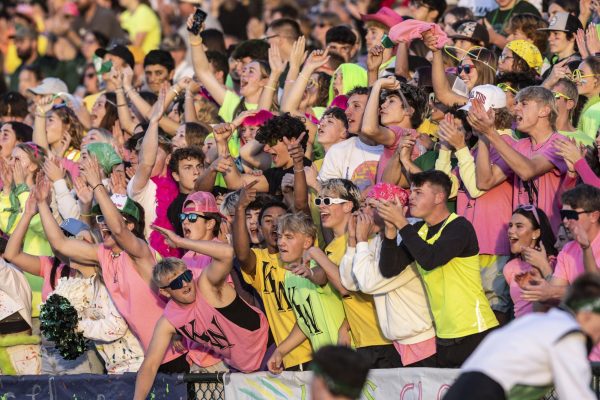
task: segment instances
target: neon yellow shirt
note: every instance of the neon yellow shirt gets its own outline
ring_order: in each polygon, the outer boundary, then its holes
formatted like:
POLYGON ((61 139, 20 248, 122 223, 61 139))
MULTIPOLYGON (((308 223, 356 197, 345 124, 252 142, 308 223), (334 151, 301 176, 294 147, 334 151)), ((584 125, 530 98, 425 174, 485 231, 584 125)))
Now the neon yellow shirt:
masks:
POLYGON ((140 47, 141 47, 145 54, 151 51, 159 48, 161 37, 161 31, 160 22, 156 14, 150 7, 142 3, 137 7, 133 13, 127 10, 120 14, 120 23, 123 29, 128 32, 131 42, 135 43, 136 36, 140 33, 146 33, 146 35, 140 47))

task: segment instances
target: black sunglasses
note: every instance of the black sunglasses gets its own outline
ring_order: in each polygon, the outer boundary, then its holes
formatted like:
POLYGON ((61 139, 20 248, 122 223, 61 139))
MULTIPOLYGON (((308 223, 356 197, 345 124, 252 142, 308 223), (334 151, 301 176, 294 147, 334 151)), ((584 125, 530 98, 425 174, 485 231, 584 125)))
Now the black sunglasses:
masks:
POLYGON ((579 219, 579 215, 584 213, 588 213, 591 211, 586 211, 566 210, 560 210, 560 214, 561 220, 567 219, 568 220, 577 220, 579 219))
POLYGON ((470 74, 471 71, 475 66, 471 64, 466 64, 462 65, 462 64, 457 67, 457 71, 460 76, 463 70, 466 74, 470 74))
POLYGON ((185 271, 170 282, 170 284, 159 288, 161 289, 165 289, 169 288, 172 290, 177 290, 182 288, 184 281, 188 283, 192 281, 193 277, 192 271, 188 269, 185 271))
POLYGON ((195 223, 198 219, 199 218, 206 220, 210 220, 211 218, 209 217, 193 213, 180 213, 179 216, 180 221, 183 222, 187 219, 192 223, 195 223))

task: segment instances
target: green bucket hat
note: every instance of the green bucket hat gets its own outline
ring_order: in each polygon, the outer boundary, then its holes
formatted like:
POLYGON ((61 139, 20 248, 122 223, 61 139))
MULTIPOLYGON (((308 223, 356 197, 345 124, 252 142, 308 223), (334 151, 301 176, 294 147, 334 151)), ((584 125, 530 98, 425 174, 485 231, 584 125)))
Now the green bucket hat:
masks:
POLYGON ((107 176, 111 173, 114 166, 122 163, 122 160, 111 145, 106 143, 95 142, 87 145, 86 149, 89 154, 95 156, 99 164, 107 176))
MULTIPOLYGON (((111 200, 113 203, 121 213, 131 216, 136 222, 140 222, 140 211, 136 204, 127 196, 119 194, 114 194, 111 196, 111 200)), ((102 213, 100 207, 97 203, 92 209, 92 215, 101 215, 102 213)))

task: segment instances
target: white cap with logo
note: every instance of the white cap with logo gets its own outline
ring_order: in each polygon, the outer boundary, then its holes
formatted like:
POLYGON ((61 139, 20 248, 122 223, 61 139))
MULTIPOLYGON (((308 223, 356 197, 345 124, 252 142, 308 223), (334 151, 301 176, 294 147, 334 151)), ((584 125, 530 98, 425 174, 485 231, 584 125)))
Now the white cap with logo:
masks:
POLYGON ((44 78, 40 85, 37 86, 30 89, 29 90, 35 94, 40 95, 48 95, 53 94, 53 95, 61 93, 67 94, 69 91, 66 84, 60 79, 52 77, 47 77, 49 78, 44 78))
POLYGON ((460 110, 469 111, 472 105, 472 99, 478 99, 482 101, 486 112, 491 108, 498 109, 506 107, 506 95, 503 90, 494 85, 487 84, 485 85, 480 85, 473 88, 469 94, 469 99, 466 105, 460 108, 460 110))

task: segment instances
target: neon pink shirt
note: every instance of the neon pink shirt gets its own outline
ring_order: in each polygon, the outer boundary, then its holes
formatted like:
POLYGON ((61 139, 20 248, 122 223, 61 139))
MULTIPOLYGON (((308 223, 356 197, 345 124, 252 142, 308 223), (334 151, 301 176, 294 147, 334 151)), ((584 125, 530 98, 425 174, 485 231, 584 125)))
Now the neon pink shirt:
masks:
MULTIPOLYGON (((507 236, 507 227, 512 215, 513 187, 508 179, 474 200, 464 188, 459 189, 457 197, 457 213, 471 222, 476 232, 480 250, 480 254, 501 255, 510 255, 510 248, 507 236)), ((505 172, 508 168, 507 164, 493 148, 490 151, 490 162, 498 166, 505 172)), ((510 135, 502 135, 501 138, 512 147, 515 141, 510 135)), ((477 149, 473 149, 472 153, 475 160, 477 156, 477 149)), ((455 171, 455 175, 459 176, 458 167, 455 171)))
MULTIPOLYGON (((53 291, 52 286, 50 280, 51 272, 54 261, 53 257, 44 256, 40 256, 40 275, 43 279, 43 283, 41 295, 42 297, 42 301, 45 302, 50 293, 53 291)), ((55 276, 55 280, 54 285, 56 285, 61 276, 61 273, 65 265, 61 263, 58 267, 55 276)))
POLYGON ((516 318, 520 317, 529 313, 533 312, 533 302, 521 299, 522 291, 514 278, 518 274, 531 270, 531 265, 523 261, 518 257, 511 259, 504 267, 503 273, 510 290, 510 295, 514 305, 514 313, 516 318))
MULTIPOLYGON (((148 350, 156 323, 162 315, 165 303, 157 293, 152 290, 147 282, 143 280, 136 270, 133 261, 124 250, 119 256, 113 257, 111 251, 101 244, 98 248, 98 259, 101 267, 105 285, 113 301, 119 312, 127 322, 132 331, 140 341, 144 351, 148 350)), ((170 345, 162 362, 168 362, 180 356, 170 345)))
MULTIPOLYGON (((418 134, 416 130, 412 129, 406 129, 401 127, 395 126, 386 127, 391 130, 395 134, 395 138, 393 144, 389 146, 384 146, 383 154, 381 154, 377 170, 376 183, 381 182, 382 176, 385 168, 397 149, 401 138, 404 136, 411 135, 417 136, 418 134)), ((415 159, 421 155, 420 147, 417 143, 413 148, 411 159, 415 159)))
POLYGON ((222 356, 225 361, 234 368, 243 372, 252 372, 258 370, 265 354, 269 327, 265 316, 260 310, 248 305, 254 312, 258 313, 260 320, 259 328, 253 331, 248 330, 240 327, 226 318, 216 309, 205 301, 200 292, 199 278, 194 281, 196 287, 196 299, 193 304, 181 305, 172 300, 167 303, 164 312, 165 318, 176 328, 178 332, 196 342, 206 346, 217 355, 222 356))
MULTIPOLYGON (((583 261, 583 251, 580 245, 575 241, 571 241, 564 246, 562 250, 558 255, 556 268, 554 272, 553 276, 567 281, 570 284, 580 275, 584 273, 585 269, 583 261)), ((600 234, 597 234, 596 236, 590 244, 593 253, 596 260, 600 259, 600 234)), ((590 360, 595 362, 600 361, 600 345, 596 345, 589 357, 590 360)))
POLYGON ((574 167, 576 171, 581 178, 584 183, 597 187, 600 187, 600 177, 597 176, 590 167, 584 157, 575 163, 574 167))
MULTIPOLYGON (((555 168, 529 181, 533 194, 533 203, 545 212, 549 219, 554 232, 557 232, 560 222, 560 218, 559 211, 561 207, 560 202, 561 193, 575 185, 575 179, 566 179, 567 166, 563 158, 558 155, 554 146, 554 142, 564 137, 555 131, 546 142, 534 146, 529 138, 522 139, 516 142, 513 148, 521 154, 530 159, 536 155, 541 155, 551 162, 555 168)), ((513 180, 513 206, 515 209, 518 205, 532 203, 525 188, 523 183, 515 172, 513 180)))
POLYGON ((432 337, 421 342, 410 344, 402 344, 397 341, 393 341, 393 345, 400 355, 403 366, 407 366, 425 359, 432 356, 436 353, 436 338, 432 337))

